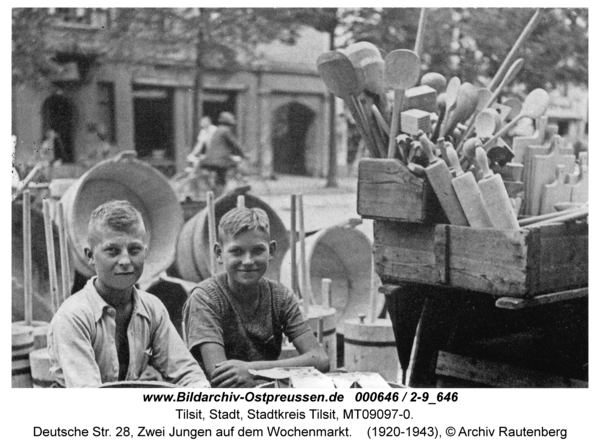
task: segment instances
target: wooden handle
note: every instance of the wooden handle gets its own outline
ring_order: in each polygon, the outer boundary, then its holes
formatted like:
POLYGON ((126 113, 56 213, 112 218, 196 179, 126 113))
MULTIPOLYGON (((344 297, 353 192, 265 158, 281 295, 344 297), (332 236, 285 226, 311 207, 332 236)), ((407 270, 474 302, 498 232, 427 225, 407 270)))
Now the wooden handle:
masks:
POLYGON ((212 191, 208 191, 206 196, 208 211, 209 239, 210 253, 211 275, 215 276, 217 272, 217 264, 216 255, 214 249, 217 239, 216 221, 214 201, 214 194, 212 191))
POLYGON ((237 208, 245 208, 245 196, 243 195, 238 195, 237 198, 237 208))
POLYGON ((299 298, 301 298, 301 294, 299 289, 298 280, 297 257, 296 244, 297 231, 296 226, 297 219, 296 215, 297 205, 297 197, 294 193, 291 196, 291 222, 290 228, 291 272, 291 287, 293 292, 297 294, 299 298))
POLYGON ((423 131, 419 129, 418 137, 421 145, 421 149, 425 154, 428 159, 429 163, 431 164, 435 163, 438 159, 433 152, 432 143, 427 137, 423 131))
POLYGON ((449 143, 446 147, 446 152, 450 166, 455 172, 457 177, 465 173, 464 172, 460 164, 458 156, 454 147, 449 143))
POLYGON ((524 218, 518 221, 521 227, 555 218, 556 217, 560 217, 571 214, 577 211, 578 212, 587 209, 587 204, 583 207, 578 207, 577 210, 571 209, 535 216, 524 218))
POLYGON ((421 10, 418 25, 417 34, 415 42, 414 51, 416 54, 420 55, 422 50, 424 38, 427 19, 427 8, 421 8, 421 10))
POLYGON ((64 206, 62 202, 58 202, 57 207, 58 222, 59 242, 60 251, 62 287, 62 301, 66 300, 70 294, 71 283, 70 272, 70 267, 68 249, 67 231, 66 224, 66 218, 64 210, 64 206))
MULTIPOLYGON (((54 313, 55 313, 59 306, 57 272, 55 256, 54 237, 53 233, 52 220, 48 200, 44 200, 42 209, 43 213, 44 225, 46 244, 47 258, 49 270, 49 282, 51 307, 54 313)), ((61 260, 61 266, 62 264, 62 258, 61 260)))
POLYGON ((306 257, 305 238, 304 215, 303 200, 303 196, 301 193, 297 195, 297 206, 299 226, 300 250, 300 259, 302 287, 304 311, 308 316, 308 309, 310 302, 312 302, 310 285, 309 281, 307 261, 306 257))
POLYGON ((24 317, 27 325, 31 325, 33 319, 32 300, 32 265, 31 242, 31 199, 29 190, 25 190, 23 193, 23 245, 24 273, 24 317))
POLYGON ((477 146, 475 150, 475 156, 476 164, 478 165, 479 169, 483 171, 483 179, 490 178, 493 174, 489 168, 488 159, 485 150, 481 146, 477 146))
POLYGON ((573 221, 587 217, 589 213, 589 209, 585 207, 585 209, 573 212, 571 209, 571 213, 564 214, 564 215, 539 221, 535 223, 524 226, 525 227, 530 227, 548 224, 555 223, 563 223, 573 221))
POLYGON ((328 278, 323 278, 322 281, 322 305, 326 308, 330 308, 331 306, 331 290, 332 280, 328 278))

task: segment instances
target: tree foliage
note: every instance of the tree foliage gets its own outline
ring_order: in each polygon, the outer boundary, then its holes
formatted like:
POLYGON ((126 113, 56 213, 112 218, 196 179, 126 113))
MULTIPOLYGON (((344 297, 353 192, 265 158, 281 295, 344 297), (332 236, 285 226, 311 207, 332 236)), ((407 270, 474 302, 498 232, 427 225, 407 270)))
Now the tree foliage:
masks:
MULTIPOLYGON (((462 81, 483 84, 494 75, 534 13, 533 8, 434 8, 428 10, 425 38, 422 54, 423 72, 434 71, 442 73, 447 77, 458 76, 462 81)), ((541 9, 541 18, 534 30, 515 57, 524 57, 526 65, 515 81, 525 84, 528 91, 538 87, 550 88, 562 83, 588 84, 588 10, 579 8, 565 9, 541 9)), ((349 8, 340 11, 338 34, 338 44, 342 47, 357 41, 370 41, 386 52, 401 48, 414 49, 420 10, 419 8, 349 8)))

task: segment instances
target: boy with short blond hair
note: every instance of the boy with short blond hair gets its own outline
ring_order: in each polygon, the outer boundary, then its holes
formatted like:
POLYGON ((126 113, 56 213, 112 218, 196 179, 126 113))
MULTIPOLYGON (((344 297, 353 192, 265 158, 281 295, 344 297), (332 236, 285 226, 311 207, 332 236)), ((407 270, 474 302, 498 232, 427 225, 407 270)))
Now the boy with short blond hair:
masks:
POLYGON ((265 212, 257 208, 236 208, 225 214, 219 223, 219 239, 214 248, 217 259, 225 268, 225 272, 203 281, 193 290, 184 307, 184 318, 188 346, 211 380, 212 387, 251 387, 257 385, 257 381, 248 371, 280 367, 299 367, 312 366, 324 372, 329 371, 329 360, 300 311, 297 299, 291 290, 278 282, 263 277, 276 250, 276 242, 270 239, 269 221, 265 212), (293 343, 300 355, 290 359, 279 360, 283 333, 293 343))
POLYGON ((85 251, 88 262, 98 275, 91 278, 83 289, 70 297, 61 306, 51 321, 48 339, 48 347, 52 373, 58 387, 97 387, 104 383, 128 380, 138 380, 148 365, 153 366, 167 381, 188 387, 209 387, 206 377, 187 349, 170 320, 167 310, 158 298, 135 287, 143 271, 149 237, 141 215, 128 201, 111 201, 96 208, 90 218, 88 229, 88 246, 85 251))

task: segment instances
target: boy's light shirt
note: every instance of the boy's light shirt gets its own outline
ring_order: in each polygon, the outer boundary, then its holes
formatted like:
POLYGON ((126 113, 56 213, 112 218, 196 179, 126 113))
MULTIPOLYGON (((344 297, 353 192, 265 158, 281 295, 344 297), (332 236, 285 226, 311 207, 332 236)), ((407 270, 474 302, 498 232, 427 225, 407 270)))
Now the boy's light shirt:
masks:
MULTIPOLYGON (((116 310, 106 303, 94 288, 94 276, 83 289, 64 302, 52 321, 48 338, 51 372, 60 385, 66 387, 97 387, 102 383, 118 381, 119 366, 114 336, 116 327, 115 319, 116 310)), ((198 387, 210 387, 204 374, 187 349, 169 318, 167 310, 158 298, 133 288, 133 297, 134 305, 127 333, 130 350, 130 359, 126 380, 138 380, 150 362, 166 379, 181 386, 198 387)))

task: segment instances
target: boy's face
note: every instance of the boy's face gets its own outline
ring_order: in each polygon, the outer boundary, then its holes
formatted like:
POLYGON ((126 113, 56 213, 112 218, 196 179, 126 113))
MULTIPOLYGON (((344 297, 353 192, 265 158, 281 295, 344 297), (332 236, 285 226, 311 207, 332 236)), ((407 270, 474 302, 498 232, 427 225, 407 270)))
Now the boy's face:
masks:
POLYGON ((245 287, 256 285, 263 276, 268 268, 269 262, 273 257, 276 247, 275 241, 269 241, 268 235, 264 232, 260 230, 248 230, 233 236, 226 236, 221 243, 216 245, 215 249, 218 262, 223 264, 228 276, 228 283, 233 292, 245 287))
POLYGON ((118 290, 123 290, 134 286, 142 275, 147 248, 146 243, 146 233, 144 227, 139 225, 133 227, 128 231, 117 231, 103 225, 98 225, 95 230, 92 238, 93 247, 84 249, 91 267, 94 268, 98 277, 99 287, 105 287, 118 290))

